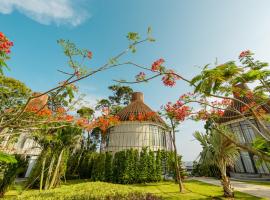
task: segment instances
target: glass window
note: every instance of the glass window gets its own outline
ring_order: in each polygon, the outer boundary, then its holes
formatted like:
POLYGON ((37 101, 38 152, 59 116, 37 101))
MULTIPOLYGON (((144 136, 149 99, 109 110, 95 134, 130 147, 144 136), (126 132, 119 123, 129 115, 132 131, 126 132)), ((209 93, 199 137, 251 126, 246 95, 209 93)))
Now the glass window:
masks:
POLYGON ((245 171, 241 160, 240 156, 239 156, 235 163, 235 168, 236 172, 244 173, 245 171))
POLYGON ((252 163, 250 156, 248 152, 240 152, 240 153, 242 157, 243 162, 245 166, 247 172, 250 173, 255 173, 252 163))
POLYGON ((240 125, 239 123, 234 123, 232 124, 231 125, 231 131, 235 134, 238 139, 240 143, 245 143, 245 139, 241 130, 240 125))
POLYGON ((255 138, 254 130, 253 129, 248 122, 244 121, 242 122, 240 122, 243 133, 245 138, 246 138, 246 142, 248 143, 252 143, 255 138))

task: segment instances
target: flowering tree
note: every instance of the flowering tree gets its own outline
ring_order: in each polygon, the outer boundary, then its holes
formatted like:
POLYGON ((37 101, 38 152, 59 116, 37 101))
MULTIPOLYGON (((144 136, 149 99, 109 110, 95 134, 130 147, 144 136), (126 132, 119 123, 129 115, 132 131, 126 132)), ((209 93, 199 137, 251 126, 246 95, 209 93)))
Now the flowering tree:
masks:
MULTIPOLYGON (((267 127, 267 123, 269 122, 268 98, 270 90, 270 82, 269 80, 270 70, 267 69, 268 65, 267 63, 256 60, 251 52, 248 50, 243 52, 239 55, 239 59, 243 66, 238 66, 235 62, 231 61, 211 68, 207 64, 203 69, 200 74, 196 76, 191 80, 186 79, 181 75, 164 66, 164 59, 159 59, 153 63, 151 67, 146 67, 132 63, 128 63, 133 66, 144 70, 144 72, 140 72, 136 77, 136 81, 119 81, 117 82, 136 83, 145 82, 161 76, 165 86, 173 87, 178 80, 183 80, 194 88, 193 92, 180 96, 179 100, 185 103, 183 104, 185 105, 197 103, 202 107, 197 111, 192 113, 194 119, 201 120, 210 120, 212 123, 212 127, 218 130, 221 134, 223 133, 217 119, 223 117, 224 111, 228 110, 237 115, 241 118, 246 120, 253 129, 267 141, 270 141, 270 131, 267 127), (253 91, 243 86, 248 83, 254 83, 257 85, 253 91), (253 124, 250 120, 250 115, 258 122, 260 129, 253 124), (234 107, 236 104, 241 106, 240 110, 234 107), (148 77, 145 72, 149 72, 148 77), (169 82, 163 80, 170 80, 169 82)), ((269 156, 266 153, 259 151, 255 148, 241 144, 239 142, 231 140, 235 144, 243 149, 248 151, 270 162, 269 156)))
MULTIPOLYGON (((59 83, 59 85, 42 93, 35 93, 23 100, 21 105, 16 104, 15 107, 9 108, 5 108, 0 114, 0 134, 3 134, 7 132, 11 129, 15 130, 36 129, 45 126, 56 129, 65 126, 65 124, 81 124, 82 120, 80 119, 76 119, 68 114, 67 112, 59 112, 58 108, 67 107, 67 104, 72 102, 74 98, 74 92, 78 89, 74 84, 79 81, 94 75, 97 73, 113 68, 121 66, 126 64, 126 62, 120 62, 120 58, 122 57, 130 51, 135 53, 137 45, 148 41, 152 42, 154 39, 152 38, 150 28, 145 39, 140 39, 139 33, 130 32, 127 36, 129 43, 128 47, 117 55, 108 60, 105 64, 99 67, 90 69, 85 67, 85 63, 90 61, 92 59, 93 55, 91 51, 77 48, 75 44, 69 41, 63 40, 59 40, 58 42, 63 48, 64 52, 68 59, 69 71, 57 70, 67 76, 67 78, 59 83), (59 127, 57 122, 60 121, 64 123, 59 127), (45 101, 41 104, 39 103, 45 99, 45 101)), ((6 56, 10 53, 10 48, 13 44, 1 33, 0 38, 1 68, 1 72, 4 77, 2 67, 6 65, 5 61, 10 57, 6 56)))
POLYGON ((184 81, 193 87, 193 92, 180 96, 179 100, 183 106, 192 105, 195 103, 199 105, 200 109, 191 112, 191 117, 195 120, 206 120, 208 127, 224 137, 229 141, 238 147, 253 154, 266 161, 270 162, 269 152, 264 148, 263 152, 261 146, 268 146, 270 139, 270 130, 267 126, 269 122, 269 109, 270 81, 270 72, 268 63, 255 60, 251 51, 247 50, 240 53, 239 58, 242 65, 238 66, 235 62, 231 61, 223 64, 212 67, 206 65, 199 74, 189 81, 181 75, 164 66, 165 60, 161 58, 154 62, 151 67, 143 66, 132 63, 128 64, 144 70, 136 76, 136 81, 118 81, 132 84, 148 81, 161 76, 163 84, 170 87, 174 86, 178 80, 184 81), (222 119, 230 119, 229 112, 239 119, 245 120, 252 128, 263 140, 259 139, 254 146, 247 145, 233 139, 226 134, 224 126, 220 123, 222 119), (245 85, 252 83, 257 85, 252 91, 245 85), (258 124, 258 127, 253 123, 251 119, 255 119, 258 124))
POLYGON ((190 107, 186 106, 183 102, 179 101, 173 104, 172 102, 167 103, 163 110, 164 110, 164 114, 167 119, 169 119, 171 127, 171 129, 170 136, 173 144, 174 154, 174 160, 176 176, 176 179, 178 183, 180 192, 182 192, 184 188, 181 177, 180 170, 180 166, 179 166, 177 150, 176 143, 176 130, 179 124, 183 121, 190 115, 191 111, 190 107))
MULTIPOLYGON (((7 104, 1 102, 0 115, 0 137, 12 136, 15 133, 22 132, 35 133, 32 136, 41 146, 45 150, 51 149, 52 154, 43 150, 40 165, 40 171, 34 179, 40 179, 40 189, 48 189, 57 186, 60 179, 63 174, 59 172, 62 170, 61 165, 65 159, 65 150, 72 147, 70 141, 74 142, 75 135, 69 134, 71 129, 81 129, 92 130, 97 127, 101 129, 104 135, 106 129, 117 123, 118 119, 106 113, 96 119, 83 116, 78 117, 70 114, 70 109, 74 103, 75 98, 75 94, 78 89, 75 84, 79 81, 93 76, 98 73, 127 64, 127 62, 121 62, 121 58, 129 52, 135 53, 138 45, 147 42, 154 42, 149 28, 146 38, 140 39, 139 33, 130 32, 127 36, 129 43, 128 47, 118 54, 109 59, 102 66, 89 68, 84 66, 90 65, 93 56, 92 52, 86 49, 80 49, 72 42, 65 40, 59 40, 58 43, 63 49, 64 53, 68 60, 69 69, 64 70, 60 69, 58 71, 66 76, 65 80, 60 81, 58 85, 44 92, 38 93, 33 93, 23 84, 16 80, 14 81, 5 77, 3 68, 7 68, 6 62, 9 58, 10 49, 13 45, 3 33, 0 33, 0 84, 1 96, 8 97, 5 102, 16 102, 7 104), (18 90, 19 86, 20 95, 14 90, 18 90), (59 150, 53 152, 56 146, 59 150), (45 166, 49 166, 48 170, 45 166)), ((79 130, 78 135, 82 135, 79 130)))

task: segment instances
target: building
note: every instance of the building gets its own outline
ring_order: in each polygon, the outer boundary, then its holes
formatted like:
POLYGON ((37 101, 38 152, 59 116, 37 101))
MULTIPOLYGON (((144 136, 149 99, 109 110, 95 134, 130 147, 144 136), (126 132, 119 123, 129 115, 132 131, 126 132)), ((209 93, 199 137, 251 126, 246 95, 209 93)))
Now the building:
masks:
POLYGON ((170 137, 169 130, 166 124, 159 115, 149 108, 144 102, 144 98, 143 94, 139 92, 133 93, 131 103, 120 111, 117 115, 119 117, 120 123, 109 129, 106 135, 105 143, 103 145, 103 151, 115 153, 116 152, 128 149, 136 149, 139 151, 144 147, 148 147, 151 151, 164 150, 172 150, 172 145, 170 137), (144 116, 151 116, 147 118, 144 116))
POLYGON ((15 143, 11 141, 10 143, 10 135, 7 135, 1 143, 0 145, 0 149, 5 152, 9 154, 15 154, 24 156, 28 161, 28 166, 26 171, 24 177, 28 177, 41 152, 41 149, 39 145, 32 139, 31 138, 28 133, 24 132, 22 133, 20 133, 15 143))
MULTIPOLYGON (((255 138, 259 136, 264 137, 262 130, 257 121, 248 113, 246 114, 246 118, 244 118, 236 112, 242 112, 242 108, 244 107, 244 104, 236 100, 234 100, 231 104, 225 111, 223 117, 219 119, 219 123, 228 127, 236 136, 239 142, 246 145, 251 145, 255 138), (250 124, 250 122, 262 133, 255 132, 250 124)), ((255 177, 262 178, 270 178, 270 164, 263 162, 259 165, 256 163, 258 158, 249 152, 241 150, 239 158, 236 162, 234 167, 231 172, 231 176, 238 178, 257 178, 255 177)), ((234 94, 234 98, 238 99, 246 104, 249 104, 253 102, 252 98, 245 96, 241 96, 234 94)), ((270 108, 267 104, 262 106, 265 112, 270 113, 270 108)), ((247 85, 241 84, 236 86, 241 89, 248 90, 247 85)), ((266 124, 266 126, 270 128, 270 126, 266 124)))
MULTIPOLYGON (((0 150, 1 150, 6 153, 11 154, 15 154, 20 155, 24 157, 28 160, 28 166, 26 171, 24 177, 28 177, 40 154, 42 150, 41 148, 36 141, 33 140, 30 133, 26 131, 20 132, 16 132, 11 129, 7 129, 7 133, 5 137, 3 137, 3 141, 1 141, 0 146, 0 150)), ((48 95, 43 95, 39 97, 31 100, 28 105, 26 109, 30 107, 36 106, 36 108, 41 109, 46 106, 48 99, 48 95)), ((36 96, 34 95, 39 95, 42 93, 37 93, 35 92, 31 95, 36 96)))

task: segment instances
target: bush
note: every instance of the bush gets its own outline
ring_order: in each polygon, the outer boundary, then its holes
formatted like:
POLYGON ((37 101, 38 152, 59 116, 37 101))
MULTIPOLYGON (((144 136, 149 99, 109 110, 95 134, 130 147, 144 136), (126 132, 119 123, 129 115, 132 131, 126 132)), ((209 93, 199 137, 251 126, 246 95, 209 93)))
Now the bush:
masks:
POLYGON ((94 154, 96 155, 92 157, 93 167, 91 174, 91 180, 96 181, 104 181, 105 179, 105 154, 103 153, 99 154, 94 154))
POLYGON ((15 179, 18 174, 25 170, 27 160, 25 159, 19 155, 12 156, 1 153, 2 158, 6 157, 9 159, 7 160, 1 159, 0 164, 0 175, 1 173, 0 180, 0 197, 3 197, 9 186, 13 183, 15 179))
POLYGON ((155 168, 156 166, 155 173, 155 180, 157 181, 161 181, 162 171, 163 173, 162 166, 162 154, 160 150, 158 150, 156 155, 155 162, 155 168))
POLYGON ((112 161, 113 157, 110 153, 106 152, 105 165, 105 181, 110 182, 112 181, 112 161))
MULTIPOLYGON (((116 152, 113 156, 110 152, 105 153, 89 152, 83 154, 78 170, 79 175, 78 177, 86 179, 90 179, 93 181, 103 181, 124 184, 142 183, 151 182, 161 181, 163 172, 168 175, 175 176, 174 160, 173 153, 159 150, 156 153, 146 148, 143 148, 139 156, 138 150, 129 149, 125 151, 116 152)), ((181 157, 179 157, 179 161, 181 164, 181 157)), ((184 174, 183 169, 180 173, 184 174)))

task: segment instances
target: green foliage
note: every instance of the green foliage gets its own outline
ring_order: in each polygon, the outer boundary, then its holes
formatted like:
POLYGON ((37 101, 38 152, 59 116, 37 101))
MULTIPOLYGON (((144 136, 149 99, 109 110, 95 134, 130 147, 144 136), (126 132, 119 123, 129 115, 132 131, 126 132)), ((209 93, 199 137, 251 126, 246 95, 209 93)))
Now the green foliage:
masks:
POLYGON ((24 104, 30 95, 31 91, 26 85, 18 80, 8 77, 6 77, 2 75, 0 75, 0 100, 1 98, 0 105, 0 112, 2 112, 6 110, 7 109, 15 108, 24 104))
POLYGON ((12 164, 15 163, 13 164, 17 163, 17 160, 16 160, 14 155, 10 155, 0 151, 0 162, 3 163, 11 164, 10 163, 12 164))
POLYGON ((135 42, 139 40, 140 38, 138 33, 136 32, 129 32, 127 35, 128 40, 135 42))
MULTIPOLYGON (((267 155, 270 156, 270 141, 268 141, 261 137, 258 137, 253 141, 252 146, 259 151, 262 152, 267 155)), ((256 163, 259 167, 262 163, 266 162, 259 158, 257 162, 256 163)), ((269 168, 270 170, 270 167, 268 167, 269 168)), ((268 166, 267 164, 266 166, 268 166)), ((268 163, 269 165, 269 162, 268 163)))
POLYGON ((124 106, 129 104, 131 100, 132 92, 133 94, 133 89, 128 86, 124 86, 117 84, 119 85, 112 85, 107 88, 112 91, 112 95, 109 96, 108 99, 103 99, 99 100, 95 108, 97 110, 101 110, 104 108, 109 108, 112 115, 117 114, 123 107, 124 106))
MULTIPOLYGON (((5 159, 1 160, 0 163, 0 198, 3 197, 6 192, 8 188, 14 181, 17 175, 24 169, 26 161, 25 159, 18 155, 10 157, 5 157, 5 159)), ((4 155, 3 153, 0 154, 4 155)))
MULTIPOLYGON (((175 157, 174 152, 165 152, 164 155, 164 157, 167 169, 167 174, 172 177, 176 180, 176 176, 175 161, 175 157)), ((186 177, 186 172, 183 167, 182 158, 182 156, 178 155, 177 157, 177 161, 179 165, 180 174, 183 179, 185 175, 186 177)))
POLYGON ((242 69, 237 66, 234 62, 227 62, 227 63, 220 65, 217 66, 213 68, 209 68, 207 64, 200 74, 194 77, 191 81, 191 85, 195 86, 195 88, 194 92, 197 93, 201 93, 207 96, 211 94, 214 94, 220 91, 220 90, 225 91, 229 91, 231 90, 231 86, 227 86, 227 82, 232 83, 235 77, 241 73, 242 69))
POLYGON ((140 153, 139 168, 138 178, 140 182, 145 183, 147 182, 149 176, 148 175, 148 164, 149 166, 148 158, 149 160, 148 154, 148 150, 147 148, 143 148, 140 153))
POLYGON ((194 176, 201 176, 212 177, 219 178, 221 177, 219 169, 214 165, 210 165, 206 166, 199 163, 195 161, 193 163, 193 168, 191 174, 194 176))
POLYGON ((83 157, 82 155, 82 159, 79 165, 78 170, 79 177, 85 179, 90 179, 91 177, 91 175, 93 167, 93 157, 94 157, 96 153, 92 152, 84 152, 83 157))
MULTIPOLYGON (((164 173, 172 175, 170 176, 175 176, 173 156, 169 156, 167 155, 174 155, 170 152, 162 151, 158 150, 156 153, 146 148, 143 148, 139 155, 138 150, 130 149, 123 151, 116 152, 114 156, 108 152, 104 153, 90 152, 86 152, 83 154, 77 171, 78 175, 72 177, 79 177, 85 179, 90 179, 94 181, 103 181, 124 184, 128 184, 141 183, 161 181, 162 175, 164 173), (171 157, 171 159, 167 158, 171 157)), ((68 171, 66 175, 67 177, 71 177, 69 173, 73 172, 68 171)), ((181 157, 179 157, 179 161, 181 164, 181 157)), ((74 156, 78 156, 78 154, 74 154, 74 156)), ((181 174, 184 175, 184 170, 181 174)))
POLYGON ((83 107, 78 110, 77 109, 77 113, 81 116, 80 117, 88 118, 86 119, 91 119, 93 117, 94 111, 94 110, 88 107, 83 106, 83 107))
MULTIPOLYGON (((166 182, 153 183, 147 184, 140 184, 124 185, 101 182, 91 182, 87 180, 78 180, 74 181, 70 181, 53 190, 39 192, 38 190, 27 190, 15 197, 13 193, 18 194, 14 190, 7 193, 7 199, 11 199, 26 200, 81 200, 99 199, 101 200, 110 199, 121 199, 123 195, 129 200, 135 198, 133 194, 138 193, 145 194, 143 200, 152 200, 154 195, 166 199, 175 199, 191 200, 198 199, 202 200, 217 199, 226 199, 222 197, 222 191, 220 187, 216 186, 193 180, 186 180, 185 185, 186 191, 180 195, 178 185, 170 181, 166 182), (149 192, 153 196, 147 195, 149 192)), ((238 192, 236 192, 235 199, 250 200, 254 200, 263 199, 246 194, 238 192)))
POLYGON ((104 181, 105 179, 105 160, 106 158, 104 153, 99 153, 101 154, 96 154, 94 155, 96 156, 92 157, 93 167, 91 175, 91 180, 96 181, 104 181))
POLYGON ((149 150, 148 157, 148 176, 147 178, 148 182, 152 182, 156 181, 156 167, 155 156, 153 151, 149 150))
POLYGON ((105 173, 104 171, 105 175, 105 181, 107 182, 111 182, 113 180, 112 173, 113 172, 112 169, 112 165, 113 157, 110 153, 106 152, 105 167, 105 173))
POLYGON ((123 176, 123 182, 129 184, 134 183, 136 182, 136 178, 137 162, 136 154, 135 150, 131 149, 130 149, 126 151, 126 164, 123 176))
POLYGON ((261 137, 259 137, 255 139, 252 145, 258 150, 263 152, 269 156, 270 156, 270 142, 261 137))
POLYGON ((112 104, 117 105, 128 105, 131 100, 131 94, 133 93, 133 89, 128 86, 114 85, 112 85, 108 87, 113 93, 113 95, 108 97, 108 98, 112 104))
MULTIPOLYGON (((194 135, 195 139, 199 141, 203 149, 201 153, 200 154, 200 163, 207 166, 212 165, 216 165, 219 169, 223 169, 230 166, 234 165, 234 164, 236 160, 239 155, 239 151, 238 153, 239 148, 237 147, 232 143, 224 136, 220 134, 213 130, 210 134, 204 134, 197 132, 194 133, 194 135)), ((236 140, 235 135, 229 132, 225 132, 228 136, 236 140)), ((225 128, 224 131, 226 131, 225 128)))
POLYGON ((155 164, 155 180, 157 181, 161 181, 161 176, 163 171, 162 166, 162 152, 159 150, 158 150, 156 155, 155 164))

